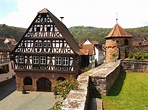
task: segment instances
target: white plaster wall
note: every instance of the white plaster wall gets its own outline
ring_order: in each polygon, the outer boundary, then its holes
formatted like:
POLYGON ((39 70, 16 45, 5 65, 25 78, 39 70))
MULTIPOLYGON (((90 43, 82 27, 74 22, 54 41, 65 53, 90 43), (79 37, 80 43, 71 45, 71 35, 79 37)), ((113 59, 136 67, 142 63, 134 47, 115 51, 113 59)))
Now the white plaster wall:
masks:
POLYGON ((9 72, 8 73, 0 74, 0 82, 2 82, 12 78, 15 74, 14 70, 12 69, 12 65, 10 65, 14 63, 12 61, 8 63, 4 63, 4 65, 7 64, 9 64, 9 72))
POLYGON ((98 63, 99 60, 99 51, 95 46, 95 61, 96 59, 98 63))
POLYGON ((86 44, 93 44, 88 40, 87 40, 83 43, 86 44))

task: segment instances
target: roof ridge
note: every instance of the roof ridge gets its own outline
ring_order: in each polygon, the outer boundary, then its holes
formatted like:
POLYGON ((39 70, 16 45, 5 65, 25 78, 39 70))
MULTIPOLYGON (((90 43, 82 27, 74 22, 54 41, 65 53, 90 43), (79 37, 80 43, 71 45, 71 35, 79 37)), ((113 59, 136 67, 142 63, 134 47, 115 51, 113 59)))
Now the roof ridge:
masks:
POLYGON ((50 11, 46 8, 43 9, 37 13, 48 13, 50 11))

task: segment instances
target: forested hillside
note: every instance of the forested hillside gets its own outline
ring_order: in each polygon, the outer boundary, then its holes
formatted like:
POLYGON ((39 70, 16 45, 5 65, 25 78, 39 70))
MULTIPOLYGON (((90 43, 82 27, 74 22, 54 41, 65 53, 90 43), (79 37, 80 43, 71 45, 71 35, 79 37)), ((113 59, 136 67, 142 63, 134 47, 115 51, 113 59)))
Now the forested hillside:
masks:
MULTIPOLYGON (((69 28, 69 29, 71 33, 76 39, 79 43, 86 39, 90 39, 99 41, 100 44, 105 43, 105 41, 104 37, 108 35, 108 34, 111 30, 111 28, 103 28, 89 27, 79 26, 75 26, 77 27, 73 27, 69 28)), ((148 26, 144 26, 146 27, 132 28, 125 29, 129 34, 133 35, 134 38, 147 38, 148 40, 148 26)))
POLYGON ((69 28, 69 29, 71 33, 77 41, 78 43, 82 42, 82 41, 87 39, 96 40, 100 42, 100 43, 104 43, 105 41, 104 37, 109 33, 110 29, 106 28, 101 28, 91 27, 77 26, 75 27, 73 27, 69 28))
POLYGON ((22 37, 26 29, 24 28, 15 27, 6 25, 4 24, 0 24, 0 37, 14 38, 16 41, 19 41, 21 37, 22 37))
MULTIPOLYGON (((73 27, 69 28, 69 29, 71 33, 77 41, 79 43, 86 39, 95 40, 99 41, 100 44, 105 43, 105 41, 104 37, 108 35, 107 34, 111 31, 111 28, 104 28, 88 27, 80 26, 77 26, 73 27)), ((4 25, 0 25, 0 36, 2 37, 6 37, 13 38, 17 41, 19 41, 19 40, 23 35, 26 30, 25 28, 21 28, 10 26, 3 24, 4 25)), ((142 38, 147 38, 148 40, 148 26, 144 26, 146 27, 132 28, 125 29, 127 32, 131 34, 135 37, 142 38)))

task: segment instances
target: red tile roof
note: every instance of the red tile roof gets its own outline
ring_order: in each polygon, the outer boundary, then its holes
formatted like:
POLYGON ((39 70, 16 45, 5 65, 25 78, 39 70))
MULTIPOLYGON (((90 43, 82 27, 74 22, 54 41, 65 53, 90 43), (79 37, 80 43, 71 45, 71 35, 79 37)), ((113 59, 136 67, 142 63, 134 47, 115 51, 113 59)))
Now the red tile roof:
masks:
POLYGON ((88 44, 84 45, 81 45, 81 49, 82 47, 81 52, 85 55, 93 55, 94 53, 94 45, 92 44, 88 44))
POLYGON ((131 35, 124 30, 119 24, 116 24, 110 32, 105 38, 119 37, 132 37, 132 35, 131 35))

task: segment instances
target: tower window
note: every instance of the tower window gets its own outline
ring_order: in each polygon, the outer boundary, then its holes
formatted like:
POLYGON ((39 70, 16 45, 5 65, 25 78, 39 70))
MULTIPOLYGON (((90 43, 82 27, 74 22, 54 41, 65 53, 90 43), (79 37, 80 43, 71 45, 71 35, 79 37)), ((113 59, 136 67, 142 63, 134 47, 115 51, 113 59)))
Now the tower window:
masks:
POLYGON ((128 45, 128 40, 126 39, 125 38, 124 45, 128 45))

